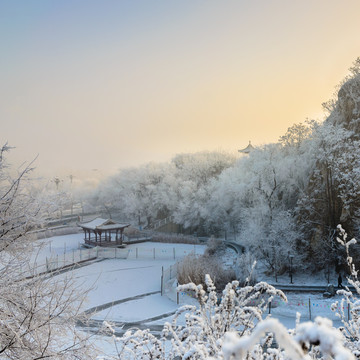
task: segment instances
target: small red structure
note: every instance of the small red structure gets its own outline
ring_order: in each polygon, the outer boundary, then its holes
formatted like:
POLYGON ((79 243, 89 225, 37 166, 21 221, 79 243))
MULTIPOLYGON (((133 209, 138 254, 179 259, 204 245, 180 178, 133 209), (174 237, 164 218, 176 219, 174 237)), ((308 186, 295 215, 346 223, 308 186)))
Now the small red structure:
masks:
POLYGON ((83 229, 85 237, 84 238, 85 244, 93 246, 104 246, 108 247, 122 245, 123 241, 123 232, 126 227, 130 226, 130 224, 121 224, 116 222, 111 219, 97 218, 89 222, 78 223, 78 225, 83 229))

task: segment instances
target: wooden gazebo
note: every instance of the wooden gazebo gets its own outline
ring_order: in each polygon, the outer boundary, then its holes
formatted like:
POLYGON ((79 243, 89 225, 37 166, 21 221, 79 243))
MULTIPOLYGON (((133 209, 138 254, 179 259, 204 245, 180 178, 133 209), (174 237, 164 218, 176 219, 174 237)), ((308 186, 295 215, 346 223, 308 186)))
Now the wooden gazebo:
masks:
POLYGON ((84 238, 85 244, 95 246, 115 246, 122 245, 123 241, 123 230, 131 224, 121 224, 116 222, 111 219, 97 218, 89 222, 85 222, 77 224, 84 230, 84 238))

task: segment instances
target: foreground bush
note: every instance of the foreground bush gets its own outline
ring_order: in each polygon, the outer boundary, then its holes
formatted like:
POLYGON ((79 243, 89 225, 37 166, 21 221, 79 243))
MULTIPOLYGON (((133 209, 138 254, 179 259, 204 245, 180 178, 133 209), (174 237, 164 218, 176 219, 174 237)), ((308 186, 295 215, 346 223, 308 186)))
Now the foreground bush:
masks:
POLYGON ((220 290, 220 291, 225 288, 226 284, 236 279, 235 271, 231 270, 226 270, 222 267, 217 258, 210 256, 204 255, 198 256, 200 255, 190 254, 184 258, 182 262, 178 264, 177 277, 179 284, 185 284, 191 282, 197 285, 201 284, 206 290, 207 285, 205 281, 205 277, 208 273, 214 281, 216 288, 220 290))
MULTIPOLYGON (((286 301, 286 297, 282 292, 263 282, 259 283, 254 286, 238 287, 239 283, 235 281, 228 284, 224 290, 222 298, 218 305, 216 289, 210 277, 206 275, 207 292, 202 286, 191 283, 179 286, 179 291, 193 291, 198 302, 198 306, 186 305, 181 307, 174 316, 171 323, 165 323, 161 336, 158 338, 151 334, 149 330, 128 330, 122 338, 113 337, 117 345, 118 355, 114 358, 106 357, 102 359, 142 360, 157 359, 161 360, 170 359, 228 360, 243 359, 253 360, 274 359, 284 360, 289 359, 297 360, 304 359, 327 359, 350 360, 355 359, 350 350, 345 347, 345 338, 341 332, 333 327, 330 320, 318 317, 312 322, 298 323, 295 330, 288 331, 279 321, 269 316, 262 320, 269 302, 276 296, 286 301), (178 320, 185 316, 185 324, 178 320), (255 302, 257 306, 250 306, 255 302)), ((105 323, 106 328, 115 334, 114 330, 110 323, 105 323)))
MULTIPOLYGON (((267 305, 276 296, 286 301, 285 294, 264 282, 240 288, 237 280, 226 285, 219 304, 215 285, 209 275, 205 275, 206 292, 203 286, 190 283, 179 286, 178 291, 193 291, 198 302, 197 306, 187 305, 180 307, 170 323, 165 323, 161 336, 157 338, 147 330, 134 330, 126 332, 122 338, 114 338, 118 352, 116 359, 140 360, 151 359, 189 359, 236 360, 245 359, 249 360, 292 359, 353 360, 360 355, 360 331, 359 300, 347 289, 339 291, 344 295, 343 301, 351 306, 351 317, 348 321, 341 311, 337 314, 343 322, 343 327, 339 329, 333 328, 331 320, 319 317, 313 322, 300 323, 299 317, 295 329, 289 330, 269 315, 264 318, 267 305), (185 316, 185 323, 181 320, 185 316)), ((339 226, 338 242, 344 246, 348 255, 347 259, 352 275, 348 280, 360 296, 360 283, 357 278, 357 274, 348 250, 350 245, 357 242, 353 239, 348 242, 346 232, 339 226)), ((116 334, 110 323, 106 323, 107 329, 116 334)), ((337 304, 333 305, 336 312, 337 304)))

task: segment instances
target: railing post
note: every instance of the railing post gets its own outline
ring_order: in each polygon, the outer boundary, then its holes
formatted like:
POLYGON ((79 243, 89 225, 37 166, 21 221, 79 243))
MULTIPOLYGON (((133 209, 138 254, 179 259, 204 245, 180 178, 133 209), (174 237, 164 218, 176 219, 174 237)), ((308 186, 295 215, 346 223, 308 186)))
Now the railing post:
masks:
POLYGON ((162 265, 162 269, 161 282, 161 296, 163 296, 163 288, 164 274, 164 269, 162 265))
MULTIPOLYGON (((179 306, 179 292, 177 289, 177 303, 179 306)), ((177 281, 177 286, 178 288, 179 284, 177 281)))

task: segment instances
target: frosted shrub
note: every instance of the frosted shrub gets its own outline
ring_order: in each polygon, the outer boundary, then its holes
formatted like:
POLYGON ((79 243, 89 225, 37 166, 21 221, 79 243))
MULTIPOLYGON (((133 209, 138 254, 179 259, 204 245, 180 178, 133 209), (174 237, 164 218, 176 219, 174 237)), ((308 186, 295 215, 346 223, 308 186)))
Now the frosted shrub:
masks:
POLYGON ((268 304, 274 296, 278 296, 284 300, 287 300, 282 292, 265 283, 260 283, 254 286, 248 286, 241 289, 237 280, 227 284, 223 292, 219 303, 215 286, 209 275, 206 275, 205 282, 207 286, 207 291, 204 290, 202 285, 196 285, 193 283, 179 286, 179 291, 193 291, 198 302, 198 306, 185 306, 180 309, 174 317, 172 322, 164 325, 164 335, 171 338, 171 345, 170 358, 178 356, 184 359, 207 359, 211 357, 223 359, 221 351, 224 339, 224 335, 228 332, 236 332, 241 336, 245 336, 251 333, 256 323, 262 320, 262 315, 268 304), (179 317, 185 311, 186 326, 178 325, 177 322, 179 317))
POLYGON ((256 266, 256 262, 255 258, 252 254, 251 252, 247 252, 242 254, 238 258, 236 262, 236 271, 235 269, 237 279, 240 283, 242 285, 248 285, 248 284, 252 285, 256 283, 256 280, 257 276, 255 266, 256 266))
POLYGON ((226 245, 225 244, 222 240, 212 237, 208 240, 204 255, 207 256, 213 256, 217 254, 221 255, 222 254, 224 253, 226 249, 226 245))
MULTIPOLYGON (((265 309, 275 295, 286 301, 286 298, 282 292, 263 282, 255 285, 239 288, 239 283, 235 281, 228 283, 223 292, 219 302, 215 286, 209 275, 206 275, 205 281, 207 288, 206 292, 202 285, 188 284, 179 286, 179 291, 192 291, 199 305, 186 305, 179 308, 171 322, 165 324, 160 339, 155 338, 148 330, 139 330, 129 331, 121 338, 116 338, 114 329, 107 322, 103 325, 113 333, 118 353, 118 359, 140 360, 151 359, 173 359, 177 357, 181 359, 224 359, 222 349, 225 334, 236 332, 237 336, 243 337, 251 334, 256 324, 261 321, 265 309), (164 352, 166 340, 171 343, 169 351, 164 352)), ((263 345, 271 345, 273 338, 271 334, 267 334, 262 345, 257 345, 254 351, 260 356, 263 352, 263 345)))
POLYGON ((279 321, 268 316, 263 320, 268 303, 276 296, 286 301, 286 297, 282 292, 263 282, 250 286, 240 288, 237 280, 226 285, 219 302, 215 286, 209 275, 206 275, 205 281, 207 288, 206 292, 202 286, 191 283, 179 286, 179 291, 191 291, 195 294, 197 305, 186 305, 179 308, 171 322, 165 323, 161 336, 157 338, 151 334, 149 330, 137 330, 127 331, 122 338, 115 337, 115 331, 106 323, 106 327, 111 329, 116 343, 118 354, 114 359, 138 360, 148 360, 152 359, 167 360, 180 359, 203 360, 207 359, 218 360, 266 360, 275 359, 279 360, 322 359, 351 360, 355 359, 350 350, 344 347, 344 337, 342 333, 333 327, 330 320, 317 317, 314 322, 297 323, 296 330, 287 330, 279 321))
POLYGON ((355 288, 356 294, 355 296, 346 286, 344 290, 338 290, 337 293, 343 295, 343 298, 340 303, 337 302, 333 304, 332 309, 341 320, 343 325, 341 329, 342 332, 345 337, 345 345, 358 357, 360 357, 360 302, 359 298, 360 292, 360 282, 358 278, 358 272, 353 263, 353 259, 350 255, 349 250, 350 245, 356 244, 357 242, 354 238, 348 241, 347 238, 347 234, 340 224, 338 228, 339 235, 336 240, 345 248, 348 267, 349 267, 350 275, 347 279, 349 284, 355 288), (348 317, 347 310, 349 307, 349 319, 348 317))
POLYGON ((124 235, 131 237, 139 236, 141 233, 138 229, 131 226, 130 226, 124 229, 124 235))
POLYGON ((192 254, 188 254, 178 265, 178 280, 179 284, 185 284, 189 282, 192 282, 198 285, 201 284, 206 289, 206 284, 204 280, 206 274, 209 274, 214 281, 218 289, 224 289, 225 285, 236 278, 235 272, 232 270, 226 270, 222 267, 217 258, 210 256, 203 255, 199 256, 192 254))
POLYGON ((159 339, 152 335, 148 329, 142 330, 137 329, 132 331, 130 330, 125 333, 121 338, 116 337, 114 327, 111 323, 104 321, 104 331, 111 334, 114 340, 117 354, 115 357, 100 357, 99 360, 119 359, 124 360, 133 360, 140 359, 138 360, 153 359, 165 359, 164 339, 159 339))

